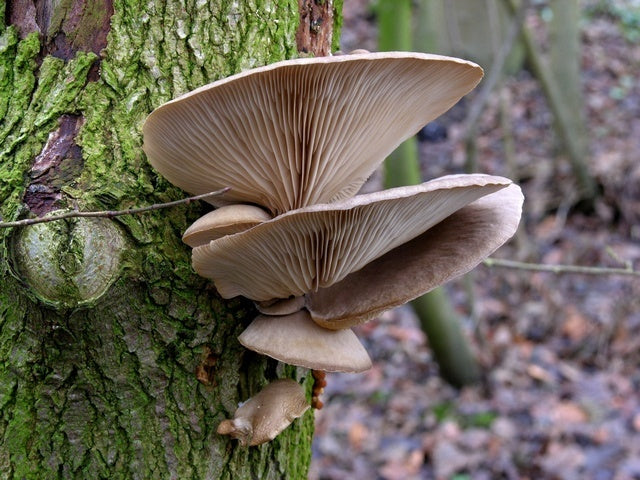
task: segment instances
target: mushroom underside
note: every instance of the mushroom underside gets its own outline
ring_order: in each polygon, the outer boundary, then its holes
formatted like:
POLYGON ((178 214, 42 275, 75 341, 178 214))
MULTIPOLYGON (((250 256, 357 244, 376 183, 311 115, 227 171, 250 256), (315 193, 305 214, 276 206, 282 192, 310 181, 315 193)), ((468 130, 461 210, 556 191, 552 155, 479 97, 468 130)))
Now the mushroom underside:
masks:
MULTIPOLYGON (((519 187, 512 185, 505 189, 478 200, 456 212, 423 234, 383 255, 359 270, 348 275, 340 282, 307 294, 303 297, 281 300, 289 309, 286 314, 305 307, 314 322, 322 327, 334 330, 348 328, 375 318, 384 311, 403 304, 458 276, 468 272, 510 238, 517 227, 521 212, 522 196, 519 187)), ((261 309, 261 313, 270 314, 267 309, 261 309)), ((271 302, 277 307, 279 302, 271 302)), ((277 314, 275 308, 271 314, 277 314)))
POLYGON ((444 177, 416 186, 398 188, 355 197, 342 202, 313 206, 283 214, 242 233, 221 238, 193 250, 193 267, 200 275, 213 279, 221 296, 229 298, 241 295, 256 301, 299 296, 330 286, 379 257, 423 233, 456 211, 481 197, 505 188, 512 183, 507 179, 482 175, 461 175, 444 177))
POLYGON ((376 317, 385 310, 401 305, 472 269, 509 239, 516 231, 520 219, 523 198, 519 187, 512 185, 505 189, 482 198, 464 207, 418 237, 398 247, 334 284, 306 294, 306 306, 314 322, 325 328, 335 329, 348 328, 376 317))
POLYGON ((220 80, 161 106, 150 115, 144 125, 144 149, 153 166, 172 183, 193 194, 205 193, 227 187, 232 189, 223 195, 207 200, 217 206, 232 203, 248 203, 260 205, 277 214, 315 204, 335 201, 353 196, 379 164, 404 140, 451 107, 477 84, 482 76, 482 69, 473 63, 454 58, 419 53, 385 52, 280 62, 220 80))

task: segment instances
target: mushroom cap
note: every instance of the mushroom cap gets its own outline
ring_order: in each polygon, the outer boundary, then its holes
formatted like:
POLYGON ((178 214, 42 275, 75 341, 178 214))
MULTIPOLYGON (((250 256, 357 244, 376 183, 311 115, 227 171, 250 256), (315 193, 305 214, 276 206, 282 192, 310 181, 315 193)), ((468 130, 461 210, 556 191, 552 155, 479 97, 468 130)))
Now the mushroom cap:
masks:
POLYGON ((231 203, 250 203, 260 205, 277 214, 310 205, 340 200, 352 196, 381 162, 403 141, 452 106, 481 80, 483 72, 476 64, 456 58, 409 52, 383 52, 288 60, 243 72, 202 87, 161 106, 151 113, 144 125, 144 149, 152 165, 172 183, 194 195, 231 186, 230 192, 207 200, 216 205, 231 203))
POLYGON ((238 338, 241 344, 249 349, 286 363, 311 369, 333 372, 360 372, 371 368, 371 361, 366 351, 351 329, 333 330, 322 328, 312 321, 307 311, 302 310, 286 316, 258 316, 238 338))
POLYGON ((523 198, 520 188, 513 184, 504 189, 476 200, 453 214, 421 235, 382 256, 333 285, 308 294, 306 307, 314 321, 325 328, 348 328, 376 317, 385 310, 403 304, 472 269, 509 239, 516 232, 521 214, 523 198))
MULTIPOLYGON (((420 235, 458 210, 481 197, 505 188, 512 182, 502 177, 475 174, 447 176, 420 185, 397 188, 355 197, 351 199, 331 204, 316 205, 288 212, 242 233, 221 238, 193 250, 193 267, 200 275, 213 279, 220 295, 227 299, 240 295, 259 301, 303 295, 333 285, 377 258, 420 235)), ((472 243, 464 246, 472 251, 477 247, 472 243)))
POLYGON ((221 207, 208 213, 197 220, 185 231, 182 238, 185 243, 192 247, 195 247, 206 244, 220 237, 241 232, 272 218, 265 210, 253 205, 236 204, 221 207))
POLYGON ((234 419, 222 421, 217 430, 218 434, 227 434, 239 440, 242 445, 256 446, 274 439, 280 433, 296 419, 303 415, 310 406, 307 402, 303 387, 292 379, 279 379, 268 384, 257 394, 246 401, 234 412, 234 419))

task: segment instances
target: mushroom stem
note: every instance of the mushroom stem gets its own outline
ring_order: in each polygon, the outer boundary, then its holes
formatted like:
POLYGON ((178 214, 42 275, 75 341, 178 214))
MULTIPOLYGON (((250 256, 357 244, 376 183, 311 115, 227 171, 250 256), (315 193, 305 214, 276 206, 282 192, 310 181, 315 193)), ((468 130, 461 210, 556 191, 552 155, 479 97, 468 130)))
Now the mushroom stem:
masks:
POLYGON ((300 310, 304 307, 306 301, 304 296, 294 296, 284 299, 277 299, 255 302, 255 304, 259 312, 265 315, 286 315, 294 313, 300 310))
POLYGON ((217 433, 223 435, 228 435, 235 439, 239 440, 242 446, 246 446, 250 442, 253 435, 253 428, 250 422, 245 418, 239 418, 235 419, 227 419, 222 421, 217 428, 217 433))

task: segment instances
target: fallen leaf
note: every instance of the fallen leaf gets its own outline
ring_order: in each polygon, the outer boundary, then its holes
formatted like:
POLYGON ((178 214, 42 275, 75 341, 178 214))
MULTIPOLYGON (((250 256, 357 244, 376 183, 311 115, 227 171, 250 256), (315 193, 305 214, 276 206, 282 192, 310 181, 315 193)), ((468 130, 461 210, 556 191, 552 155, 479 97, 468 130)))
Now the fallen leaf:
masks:
POLYGON ((350 445, 357 451, 361 451, 363 444, 369 435, 369 431, 367 427, 363 423, 355 421, 349 429, 348 436, 350 445))
POLYGON ((582 423, 587 422, 589 418, 586 411, 579 405, 570 401, 563 401, 551 407, 551 417, 554 422, 563 424, 578 423, 582 423))

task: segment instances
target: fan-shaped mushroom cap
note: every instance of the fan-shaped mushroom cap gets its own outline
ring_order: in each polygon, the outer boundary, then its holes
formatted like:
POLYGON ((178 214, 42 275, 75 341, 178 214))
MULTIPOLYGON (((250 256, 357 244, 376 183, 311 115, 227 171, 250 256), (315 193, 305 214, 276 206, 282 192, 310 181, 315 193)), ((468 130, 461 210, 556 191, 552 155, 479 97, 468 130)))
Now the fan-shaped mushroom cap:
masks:
POLYGON ((227 203, 250 203, 263 206, 275 214, 315 204, 339 200, 352 196, 378 165, 403 141, 452 106, 481 80, 483 70, 473 63, 455 58, 411 52, 381 52, 283 61, 241 73, 200 88, 159 107, 148 118, 144 126, 144 149, 153 166, 172 183, 191 193, 200 194, 231 186, 229 193, 208 200, 215 205, 227 203))
POLYGON ((185 232, 182 238, 185 243, 192 247, 203 245, 223 236, 234 234, 245 230, 272 218, 267 212, 260 208, 252 205, 235 204, 221 207, 201 217, 192 224, 185 232))
POLYGON ((523 197, 519 187, 513 184, 504 189, 479 199, 464 207, 418 237, 398 247, 334 284, 307 295, 307 307, 314 321, 325 328, 347 328, 376 317, 383 311, 410 301, 453 278, 469 271, 503 244, 515 233, 520 219, 523 197))
POLYGON ((216 431, 220 434, 228 435, 239 440, 243 446, 255 446, 272 440, 297 418, 303 415, 306 410, 310 407, 306 400, 304 388, 292 379, 281 379, 273 382, 264 387, 260 392, 243 403, 235 412, 233 420, 223 420, 216 431))
POLYGON ((371 361, 366 351, 352 331, 348 329, 336 330, 331 330, 323 328, 314 323, 307 312, 303 310, 286 316, 258 316, 238 338, 241 344, 249 349, 276 359, 283 362, 316 370, 348 372, 360 372, 371 368, 371 361))
MULTIPOLYGON (((221 238, 193 250, 193 266, 200 275, 213 279, 220 294, 225 298, 241 295, 258 301, 302 295, 330 286, 379 257, 423 233, 461 208, 479 198, 507 187, 512 182, 506 178, 483 175, 459 175, 440 178, 420 185, 398 188, 355 197, 348 200, 331 204, 316 205, 289 212, 242 233, 221 238)), ((464 247, 472 250, 476 247, 471 244, 464 247)))

